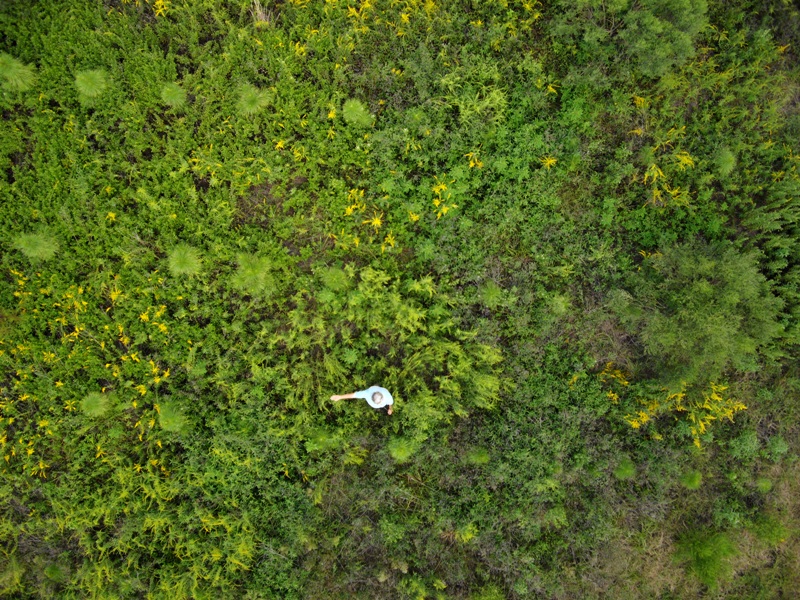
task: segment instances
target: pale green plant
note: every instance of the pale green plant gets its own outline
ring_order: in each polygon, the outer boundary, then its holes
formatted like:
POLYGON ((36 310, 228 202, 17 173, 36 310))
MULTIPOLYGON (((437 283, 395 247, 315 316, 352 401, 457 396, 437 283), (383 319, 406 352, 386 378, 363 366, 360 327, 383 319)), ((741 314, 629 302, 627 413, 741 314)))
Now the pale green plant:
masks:
POLYGON ((44 233, 29 233, 17 235, 13 240, 13 246, 20 251, 32 262, 40 262, 48 260, 54 256, 59 248, 58 241, 44 233))
POLYGON ((195 248, 186 244, 178 244, 170 253, 168 259, 168 265, 170 273, 176 276, 185 275, 192 276, 198 274, 202 267, 202 262, 200 252, 195 248))
POLYGON ((173 108, 180 108, 186 104, 187 97, 187 93, 179 84, 173 82, 165 84, 162 88, 160 95, 163 102, 173 108))
POLYGON ((274 285, 274 281, 270 272, 271 266, 271 262, 268 258, 247 254, 240 254, 238 257, 238 268, 232 279, 233 286, 241 291, 255 295, 266 295, 270 293, 274 285))
POLYGON ((107 395, 96 392, 91 392, 85 396, 81 402, 81 409, 84 414, 90 417, 95 418, 101 417, 107 413, 110 407, 110 402, 107 395))
POLYGON ((369 112, 366 106, 360 101, 356 99, 349 99, 344 103, 342 111, 343 117, 347 123, 355 127, 361 128, 365 128, 369 127, 373 124, 374 118, 369 112))
POLYGON ((181 410, 173 402, 165 402, 159 405, 159 422, 163 430, 175 433, 180 433, 185 431, 188 424, 188 420, 181 410))
POLYGON ((0 53, 0 80, 2 80, 2 88, 8 91, 17 92, 22 92, 26 91, 32 87, 35 81, 35 72, 32 66, 26 65, 17 59, 5 53, 0 53))
POLYGON ((239 93, 239 98, 237 104, 237 109, 240 114, 244 116, 249 116, 257 113, 263 109, 269 102, 269 93, 249 84, 241 86, 239 93))
POLYGON ((75 77, 75 86, 79 94, 79 98, 83 104, 90 104, 107 90, 109 85, 108 76, 105 70, 101 69, 79 71, 75 77))

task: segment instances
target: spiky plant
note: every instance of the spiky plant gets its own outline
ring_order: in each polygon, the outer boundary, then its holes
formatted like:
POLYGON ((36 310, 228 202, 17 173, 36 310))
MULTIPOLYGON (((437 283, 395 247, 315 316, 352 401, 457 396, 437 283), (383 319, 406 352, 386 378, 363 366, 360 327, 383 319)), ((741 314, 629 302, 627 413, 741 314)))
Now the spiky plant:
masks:
POLYGON ((419 443, 410 439, 397 437, 393 439, 388 443, 387 447, 392 458, 398 463, 403 463, 408 461, 411 457, 419 448, 419 443))
POLYGON ((498 284, 491 280, 487 280, 480 288, 479 292, 483 304, 489 308, 494 308, 501 304, 503 299, 503 290, 498 284))
POLYGON ((349 287, 350 282, 345 271, 339 268, 333 267, 320 270, 319 274, 322 282, 327 289, 335 292, 339 292, 345 290, 349 287))
POLYGON ((167 105, 173 108, 179 108, 185 105, 187 98, 187 93, 179 84, 172 82, 164 85, 161 90, 161 100, 167 105))
POLYGON ((83 413, 89 417, 96 418, 103 416, 107 412, 110 407, 109 397, 98 392, 89 392, 81 402, 81 409, 83 413))
POLYGON ((356 99, 350 99, 345 102, 343 106, 342 113, 345 120, 350 125, 361 128, 366 128, 372 125, 374 118, 362 102, 356 99))
POLYGON ((267 295, 272 291, 273 285, 273 279, 270 273, 271 263, 268 258, 247 254, 240 254, 238 258, 239 265, 237 271, 234 275, 232 281, 234 287, 244 292, 254 295, 267 295))
POLYGON ((17 235, 13 241, 14 247, 21 251, 31 262, 39 262, 48 260, 53 257, 59 248, 58 242, 53 238, 44 233, 28 233, 17 235))
POLYGON ((197 249, 186 244, 180 244, 173 248, 168 257, 168 267, 171 274, 175 276, 187 275, 190 276, 196 275, 200 272, 202 265, 202 261, 200 253, 197 249))
POLYGON ((173 402, 165 402, 160 404, 159 409, 159 421, 162 429, 175 433, 180 433, 185 431, 188 425, 188 421, 186 417, 178 407, 173 402))
POLYGON ((261 90, 251 84, 246 84, 240 88, 239 95, 239 99, 237 103, 237 109, 240 114, 244 116, 252 115, 263 109, 269 103, 269 94, 265 91, 261 90))
POLYGON ((635 465, 631 459, 626 457, 621 460, 618 466, 614 469, 613 473, 616 478, 620 480, 625 480, 632 479, 636 473, 636 469, 635 465))
POLYGON ((734 170, 737 162, 735 154, 727 147, 722 147, 717 152, 714 158, 714 160, 719 176, 726 179, 734 170))
POLYGON ((96 69, 77 72, 75 79, 75 85, 82 103, 89 104, 105 92, 108 87, 108 76, 105 70, 101 69, 96 69))
POLYGON ((467 462, 474 465, 483 465, 487 464, 491 460, 491 456, 487 449, 480 447, 476 447, 467 452, 466 457, 467 462))
POLYGON ((0 77, 3 89, 14 92, 22 92, 31 88, 35 80, 35 75, 34 68, 5 53, 0 53, 0 77))

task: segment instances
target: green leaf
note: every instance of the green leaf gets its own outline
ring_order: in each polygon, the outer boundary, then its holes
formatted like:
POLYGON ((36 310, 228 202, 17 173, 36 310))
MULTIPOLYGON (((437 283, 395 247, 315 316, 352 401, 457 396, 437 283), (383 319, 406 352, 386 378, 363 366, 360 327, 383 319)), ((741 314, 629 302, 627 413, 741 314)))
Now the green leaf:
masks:
POLYGON ((374 118, 362 102, 355 99, 351 99, 344 102, 342 113, 346 122, 351 125, 358 128, 366 128, 372 126, 374 118))

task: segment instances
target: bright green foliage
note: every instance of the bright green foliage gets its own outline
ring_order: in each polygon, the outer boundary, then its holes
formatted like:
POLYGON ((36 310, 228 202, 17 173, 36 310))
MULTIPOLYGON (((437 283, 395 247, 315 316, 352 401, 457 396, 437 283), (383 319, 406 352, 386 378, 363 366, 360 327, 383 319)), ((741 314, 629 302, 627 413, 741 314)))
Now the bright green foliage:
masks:
POLYGON ((408 461, 411 457, 419 448, 419 443, 410 439, 397 437, 393 439, 388 443, 387 447, 392 458, 398 463, 403 463, 408 461))
POLYGON ((351 125, 358 128, 366 128, 372 125, 374 118, 369 112, 366 106, 359 100, 355 99, 351 99, 344 102, 342 109, 342 114, 346 122, 351 125))
POLYGON ((735 547, 729 536, 724 533, 705 531, 696 531, 685 534, 677 542, 676 558, 687 563, 689 569, 703 584, 712 589, 716 588, 723 579, 729 575, 730 567, 728 559, 736 554, 735 547))
POLYGON ((108 412, 111 403, 107 395, 96 392, 91 392, 83 398, 80 404, 82 412, 89 417, 94 418, 102 417, 108 412))
POLYGON ((75 86, 78 92, 81 102, 88 105, 105 92, 109 85, 109 78, 107 72, 102 69, 79 71, 75 77, 75 86))
POLYGON ((36 79, 34 68, 5 53, 0 53, 0 81, 3 89, 14 92, 23 92, 29 90, 33 85, 36 79))
POLYGON ((472 449, 467 452, 466 457, 467 462, 474 465, 485 465, 489 463, 491 459, 491 455, 487 449, 481 447, 477 447, 472 449))
POLYGON ((164 85, 161 89, 160 97, 164 103, 173 108, 181 108, 186 104, 187 96, 186 91, 177 83, 171 82, 164 85))
POLYGON ((691 490, 698 490, 702 483, 703 478, 701 472, 696 470, 692 470, 687 472, 681 477, 680 482, 686 489, 691 490))
POLYGON ((630 458, 623 458, 614 470, 613 473, 616 478, 620 480, 628 480, 634 478, 636 475, 636 466, 630 458))
POLYGON ((30 233, 16 235, 13 242, 15 247, 23 253, 30 261, 35 263, 51 259, 59 251, 59 245, 56 239, 49 235, 44 233, 30 233))
POLYGON ((755 483, 757 488, 760 493, 765 494, 769 493, 773 487, 773 483, 770 479, 763 477, 759 477, 755 483))
POLYGON ((240 115, 247 116, 255 114, 262 110, 269 103, 269 96, 267 92, 259 89, 252 85, 247 84, 241 87, 239 91, 239 98, 237 104, 237 109, 240 115))
POLYGON ((270 272, 272 264, 268 258, 256 255, 240 254, 237 259, 238 263, 238 268, 232 279, 232 283, 234 287, 246 293, 254 295, 268 295, 272 292, 273 286, 273 278, 270 272))
POLYGON ((187 275, 197 275, 202 268, 202 264, 200 252, 195 248, 186 244, 179 244, 170 251, 168 258, 168 265, 170 273, 176 276, 187 275))
POLYGON ((162 428, 166 431, 177 433, 181 433, 186 431, 188 423, 187 419, 183 412, 174 401, 168 401, 159 404, 159 421, 162 428))

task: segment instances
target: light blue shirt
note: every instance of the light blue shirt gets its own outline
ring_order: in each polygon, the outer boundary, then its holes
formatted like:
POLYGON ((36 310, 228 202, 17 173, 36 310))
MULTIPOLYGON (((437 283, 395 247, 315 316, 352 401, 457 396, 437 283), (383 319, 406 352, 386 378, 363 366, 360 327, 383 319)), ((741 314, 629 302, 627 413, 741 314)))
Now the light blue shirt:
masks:
POLYGON ((377 386, 372 386, 365 390, 354 392, 354 397, 365 399, 372 408, 381 408, 389 405, 393 405, 393 398, 389 391, 384 388, 377 386), (373 402, 372 395, 377 392, 383 395, 380 403, 373 402))

